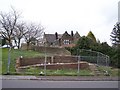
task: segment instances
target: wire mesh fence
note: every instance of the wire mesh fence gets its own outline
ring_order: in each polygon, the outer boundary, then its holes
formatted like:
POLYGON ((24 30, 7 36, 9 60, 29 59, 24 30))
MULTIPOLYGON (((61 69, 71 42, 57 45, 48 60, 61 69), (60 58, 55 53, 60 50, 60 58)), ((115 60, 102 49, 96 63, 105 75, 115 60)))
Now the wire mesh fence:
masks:
MULTIPOLYGON (((43 62, 38 64, 34 65, 25 66, 20 69, 20 74, 25 75, 45 75, 43 76, 52 75, 61 75, 59 76, 66 75, 70 76, 85 75, 86 76, 90 75, 94 75, 90 73, 92 72, 87 68, 90 66, 86 66, 90 63, 97 65, 109 66, 109 56, 106 55, 102 53, 94 51, 82 49, 78 49, 80 50, 77 50, 77 55, 75 56, 71 56, 70 55, 71 59, 75 58, 73 59, 75 60, 71 60, 75 62, 72 62, 69 61, 69 63, 66 58, 61 58, 64 56, 60 56, 60 60, 53 62, 55 63, 49 62, 48 57, 46 54, 45 54, 43 62), (67 61, 67 63, 62 61, 65 61, 63 60, 67 61), (81 68, 86 68, 84 69, 81 68)), ((10 67, 10 72, 11 73, 15 73, 19 74, 16 71, 12 70, 11 69, 10 67), (11 71, 13 71, 15 72, 11 72, 11 71)), ((9 64, 15 67, 15 62, 11 62, 11 64, 9 64)), ((50 56, 49 58, 53 60, 54 59, 56 58, 52 56, 50 56)))
POLYGON ((96 56, 71 56, 77 59, 76 60, 74 63, 60 63, 62 62, 51 63, 47 62, 47 57, 45 58, 45 62, 41 63, 43 64, 32 65, 28 67, 25 67, 20 70, 22 70, 22 74, 24 75, 28 74, 29 75, 38 75, 36 76, 40 75, 49 76, 49 75, 58 76, 58 75, 63 76, 65 75, 70 76, 85 75, 86 76, 91 75, 89 76, 93 75, 89 69, 89 63, 91 63, 97 65, 101 65, 108 66, 108 60, 107 56, 100 57, 96 56))
POLYGON ((98 65, 109 66, 109 56, 106 55, 100 52, 89 50, 82 49, 78 49, 77 54, 79 57, 80 55, 80 60, 82 61, 86 61, 90 63, 93 63, 98 65))

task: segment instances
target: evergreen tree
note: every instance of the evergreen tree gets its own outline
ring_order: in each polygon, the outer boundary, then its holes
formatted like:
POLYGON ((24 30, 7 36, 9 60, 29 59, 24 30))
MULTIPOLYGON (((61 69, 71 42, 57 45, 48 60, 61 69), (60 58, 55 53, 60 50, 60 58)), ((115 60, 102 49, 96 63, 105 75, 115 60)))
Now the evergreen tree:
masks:
POLYGON ((90 49, 91 45, 93 42, 90 38, 84 36, 82 37, 81 37, 77 43, 76 47, 78 47, 80 49, 90 49))
POLYGON ((112 44, 115 46, 120 47, 120 22, 118 22, 118 24, 117 22, 115 26, 114 24, 114 27, 112 31, 110 37, 111 35, 112 44))
POLYGON ((91 32, 93 31, 89 31, 88 35, 86 36, 91 39, 95 42, 96 42, 96 39, 93 33, 91 32))
POLYGON ((118 22, 118 24, 117 22, 115 26, 114 24, 114 27, 112 31, 110 36, 111 36, 112 43, 115 48, 115 52, 112 58, 112 63, 116 66, 120 68, 120 60, 119 62, 120 58, 120 22, 118 22))

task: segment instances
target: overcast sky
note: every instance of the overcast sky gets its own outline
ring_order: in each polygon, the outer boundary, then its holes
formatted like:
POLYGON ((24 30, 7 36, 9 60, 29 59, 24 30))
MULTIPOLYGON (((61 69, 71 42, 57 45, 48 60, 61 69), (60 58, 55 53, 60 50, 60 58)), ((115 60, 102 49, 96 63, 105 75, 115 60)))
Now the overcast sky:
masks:
POLYGON ((61 34, 63 34, 67 30, 69 34, 73 29, 74 33, 77 31, 79 32, 81 36, 86 35, 90 30, 94 33, 95 37, 101 41, 102 42, 108 42, 109 46, 111 43, 110 38, 110 34, 112 30, 114 25, 118 20, 118 1, 120 0, 0 0, 0 11, 2 11, 7 12, 11 10, 11 6, 12 6, 17 10, 21 12, 22 12, 22 18, 26 21, 32 22, 36 22, 40 23, 46 28, 45 31, 47 33, 53 33, 57 32, 61 34))

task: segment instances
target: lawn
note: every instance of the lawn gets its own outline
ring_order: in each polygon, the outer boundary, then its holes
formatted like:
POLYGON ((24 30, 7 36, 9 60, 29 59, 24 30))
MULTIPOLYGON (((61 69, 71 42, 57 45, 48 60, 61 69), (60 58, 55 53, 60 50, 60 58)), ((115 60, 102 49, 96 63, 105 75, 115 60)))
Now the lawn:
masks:
MULTIPOLYGON (((28 69, 26 69, 26 71, 22 73, 16 73, 15 68, 15 63, 17 58, 21 56, 26 57, 33 57, 44 56, 44 53, 40 53, 35 51, 30 50, 26 51, 28 50, 16 50, 12 49, 11 51, 10 60, 11 60, 10 67, 10 74, 14 74, 25 75, 40 75, 41 71, 42 72, 44 73, 44 69, 37 68, 33 67, 31 67, 28 69)), ((52 76, 50 75, 56 75, 54 76, 58 75, 65 76, 63 75, 68 76, 77 76, 75 75, 86 76, 90 76, 93 75, 91 76, 95 75, 89 70, 80 70, 80 71, 79 75, 77 72, 77 70, 71 70, 73 69, 67 70, 69 69, 63 70, 48 70, 47 68, 46 73, 46 75, 52 76)), ((0 65, 1 67, 2 65, 2 70, 0 66, 0 75, 1 74, 5 74, 7 73, 8 59, 8 53, 9 49, 5 48, 4 49, 0 48, 0 65)), ((100 72, 104 72, 104 70, 107 70, 109 72, 110 76, 120 76, 120 69, 113 68, 111 67, 107 67, 102 66, 98 67, 98 68, 100 72)))
MULTIPOLYGON (((15 68, 15 63, 17 58, 21 56, 26 57, 33 57, 44 56, 44 53, 41 53, 30 50, 26 51, 28 50, 16 50, 12 49, 11 51, 10 58, 11 61, 10 66, 10 74, 14 74, 18 74, 18 73, 16 73, 15 68)), ((46 74, 51 76, 52 75, 62 75, 62 76, 66 75, 70 76, 74 76, 78 75, 77 72, 77 70, 46 70, 46 74)), ((0 60, 2 63, 2 72, 0 74, 3 73, 1 74, 5 74, 7 73, 8 59, 8 53, 9 49, 6 48, 2 49, 0 48, 1 53, 0 51, 0 53, 2 60, 0 60)), ((23 73, 19 73, 19 76, 20 75, 39 75, 41 71, 42 72, 44 73, 44 69, 40 69, 31 67, 32 68, 26 69, 27 70, 23 73)), ((80 71, 79 75, 83 75, 88 76, 92 75, 90 70, 80 70, 80 71)))
POLYGON ((99 65, 98 69, 100 72, 109 71, 107 72, 111 75, 109 76, 120 76, 120 69, 114 68, 112 67, 100 66, 99 65))
MULTIPOLYGON (((30 51, 24 50, 16 50, 12 49, 11 51, 10 60, 11 60, 10 67, 10 72, 13 73, 15 72, 15 63, 17 58, 21 56, 26 57, 35 57, 42 56, 45 54, 37 52, 29 50, 30 51)), ((2 61, 2 74, 5 74, 7 71, 8 57, 8 53, 9 49, 6 48, 2 49, 0 47, 0 52, 1 50, 0 55, 2 55, 2 57, 0 57, 1 58, 3 59, 1 60, 0 61, 2 61)))
MULTIPOLYGON (((77 75, 82 76, 93 76, 93 73, 91 73, 91 70, 80 70, 79 74, 76 68, 76 70, 74 69, 58 69, 54 70, 46 69, 46 75, 49 76, 79 76, 77 75)), ((14 74, 21 75, 36 75, 34 76, 44 75, 45 73, 44 69, 43 69, 36 67, 30 67, 28 68, 21 71, 23 72, 17 73, 14 74)))

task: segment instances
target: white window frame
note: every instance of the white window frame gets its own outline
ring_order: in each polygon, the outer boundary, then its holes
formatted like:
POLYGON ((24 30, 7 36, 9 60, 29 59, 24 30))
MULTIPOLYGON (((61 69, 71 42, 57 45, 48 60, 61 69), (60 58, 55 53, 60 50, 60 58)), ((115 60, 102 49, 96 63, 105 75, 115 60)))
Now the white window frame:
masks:
POLYGON ((70 44, 70 40, 66 39, 63 41, 64 45, 69 45, 70 44))

